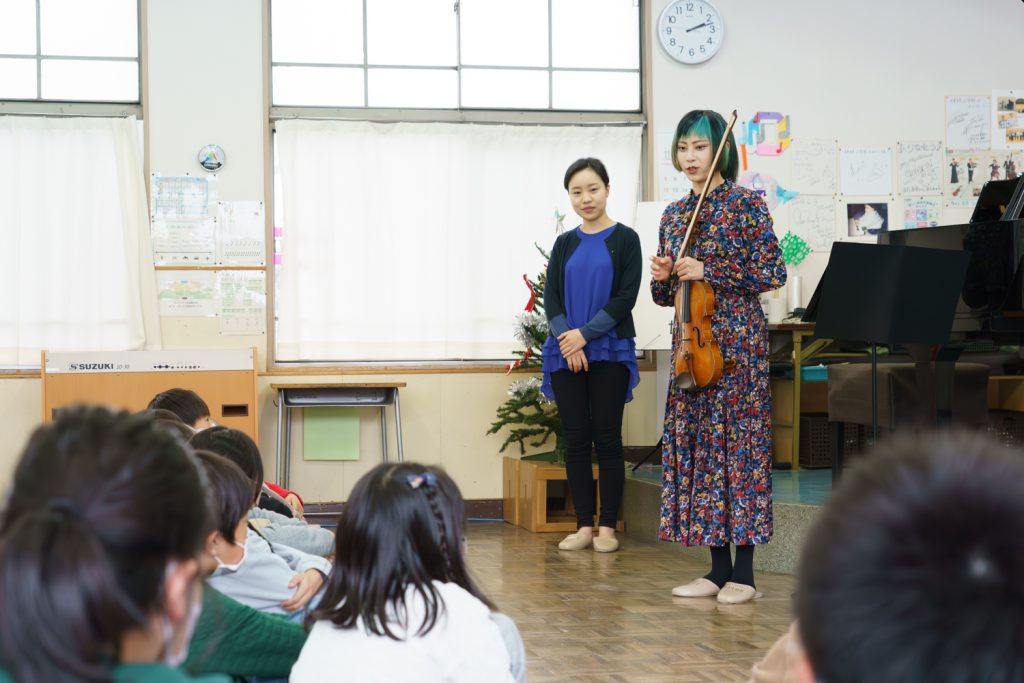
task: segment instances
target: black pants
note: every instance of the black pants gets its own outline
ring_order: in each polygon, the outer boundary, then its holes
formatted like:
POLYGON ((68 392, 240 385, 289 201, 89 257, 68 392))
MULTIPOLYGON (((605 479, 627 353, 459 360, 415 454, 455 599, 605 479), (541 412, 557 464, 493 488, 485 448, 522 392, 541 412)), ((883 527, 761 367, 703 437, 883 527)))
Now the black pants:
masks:
POLYGON ((567 448, 566 461, 568 485, 575 504, 578 528, 592 527, 595 510, 594 489, 591 459, 592 443, 598 457, 601 506, 599 526, 615 528, 624 488, 624 468, 621 426, 629 379, 629 370, 624 364, 615 362, 590 363, 589 371, 574 373, 568 370, 552 373, 551 382, 562 423, 567 448))

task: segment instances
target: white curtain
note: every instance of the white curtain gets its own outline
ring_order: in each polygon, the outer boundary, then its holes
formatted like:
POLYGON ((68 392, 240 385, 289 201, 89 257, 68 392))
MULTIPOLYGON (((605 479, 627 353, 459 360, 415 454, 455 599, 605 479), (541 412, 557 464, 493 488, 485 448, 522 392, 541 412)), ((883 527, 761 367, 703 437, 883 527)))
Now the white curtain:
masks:
POLYGON ((607 165, 611 181, 608 215, 630 226, 637 202, 641 162, 641 127, 534 126, 424 123, 321 122, 288 120, 277 123, 278 168, 283 220, 277 287, 277 357, 282 360, 397 360, 509 358, 516 345, 513 339, 514 320, 530 296, 521 276, 540 273, 546 263, 533 244, 549 250, 556 236, 556 212, 564 215, 567 230, 579 225, 562 184, 565 170, 577 157, 597 157, 607 165))
POLYGON ((0 269, 0 365, 39 365, 41 350, 122 350, 159 347, 159 328, 149 235, 147 200, 135 118, 63 118, 1 116, 0 121, 0 231, 6 263, 0 269))

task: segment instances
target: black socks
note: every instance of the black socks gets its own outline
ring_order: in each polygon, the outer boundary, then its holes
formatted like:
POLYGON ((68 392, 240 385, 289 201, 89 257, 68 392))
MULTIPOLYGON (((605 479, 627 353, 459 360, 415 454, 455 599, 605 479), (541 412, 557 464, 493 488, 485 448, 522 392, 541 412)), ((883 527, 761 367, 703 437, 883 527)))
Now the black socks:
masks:
POLYGON ((710 546, 712 565, 711 571, 704 577, 714 583, 720 588, 730 581, 736 583, 754 587, 753 566, 754 545, 736 545, 735 566, 733 562, 729 545, 727 544, 722 546, 710 546))

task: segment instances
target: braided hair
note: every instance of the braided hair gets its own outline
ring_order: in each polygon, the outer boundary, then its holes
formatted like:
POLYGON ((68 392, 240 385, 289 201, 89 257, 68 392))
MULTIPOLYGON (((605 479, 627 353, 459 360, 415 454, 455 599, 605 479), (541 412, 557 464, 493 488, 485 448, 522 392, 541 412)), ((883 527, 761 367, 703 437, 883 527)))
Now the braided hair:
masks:
POLYGON ((454 481, 440 468, 410 463, 377 466, 358 481, 338 521, 335 550, 336 565, 327 580, 320 608, 308 615, 311 621, 328 620, 340 628, 354 628, 360 620, 370 632, 398 640, 414 629, 416 635, 424 635, 433 628, 445 605, 434 582, 456 584, 495 610, 470 576, 462 551, 464 522, 463 499, 454 481), (409 591, 421 598, 426 606, 423 623, 409 625, 405 606, 409 591))

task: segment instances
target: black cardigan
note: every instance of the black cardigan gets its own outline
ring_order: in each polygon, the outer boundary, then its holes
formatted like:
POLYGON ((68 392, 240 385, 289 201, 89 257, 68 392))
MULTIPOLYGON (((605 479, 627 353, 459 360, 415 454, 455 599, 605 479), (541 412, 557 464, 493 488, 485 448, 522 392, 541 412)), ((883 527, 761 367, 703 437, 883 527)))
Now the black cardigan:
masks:
MULTIPOLYGON (((625 225, 618 225, 604 241, 612 260, 613 272, 610 300, 595 317, 579 329, 587 341, 603 335, 614 328, 618 337, 622 339, 635 337, 635 330, 631 312, 637 299, 642 277, 642 262, 640 241, 636 232, 625 225)), ((565 317, 564 288, 565 265, 581 241, 575 229, 558 236, 552 248, 547 269, 544 291, 544 307, 552 336, 557 336, 570 329, 565 317)))

